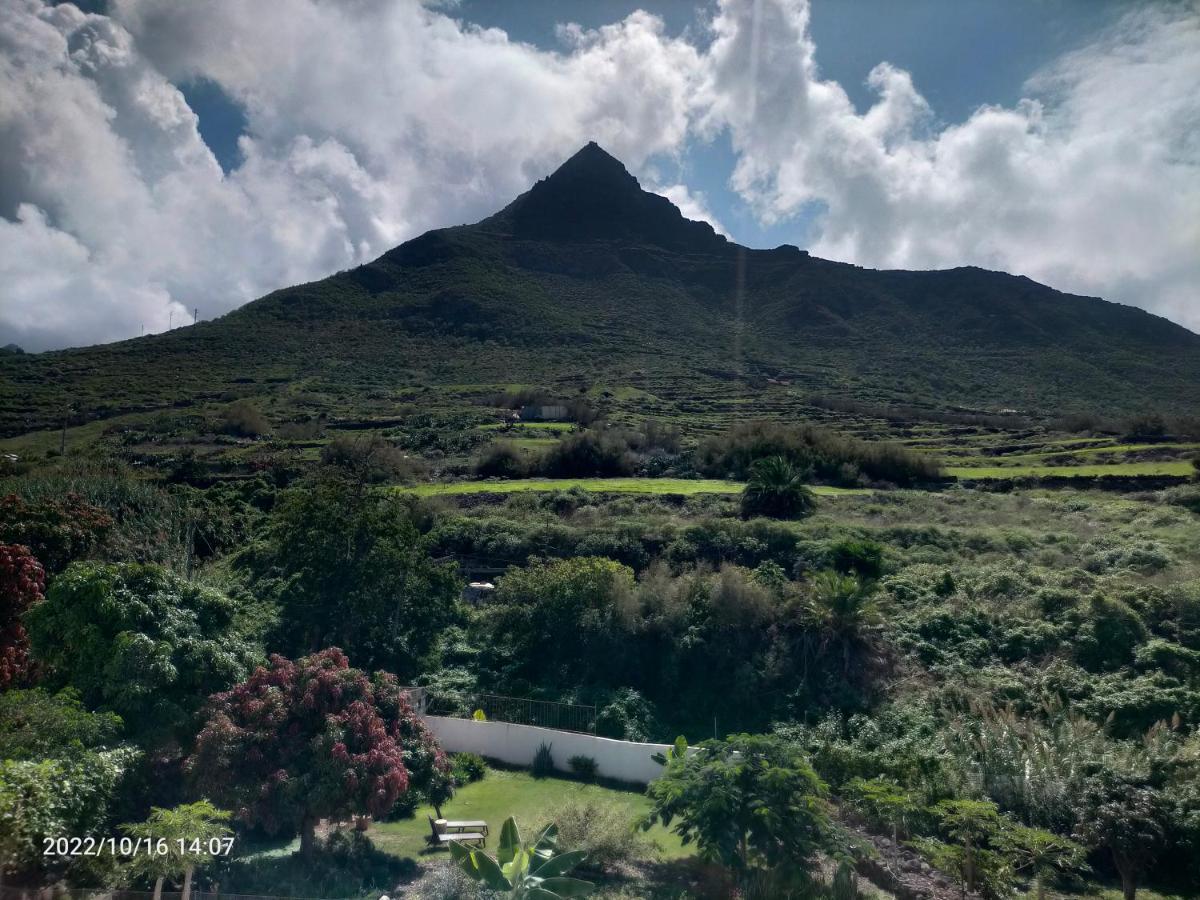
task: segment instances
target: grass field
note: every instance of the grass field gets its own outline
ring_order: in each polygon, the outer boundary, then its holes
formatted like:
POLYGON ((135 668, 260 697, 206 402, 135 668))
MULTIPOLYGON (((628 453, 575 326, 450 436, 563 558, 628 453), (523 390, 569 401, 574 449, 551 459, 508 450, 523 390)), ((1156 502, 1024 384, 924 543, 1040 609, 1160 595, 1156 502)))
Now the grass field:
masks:
POLYGON ((569 432, 577 427, 574 423, 566 422, 534 422, 497 423, 490 423, 477 426, 480 430, 502 430, 508 428, 524 430, 541 430, 559 432, 569 432))
MULTIPOLYGON (((563 478, 559 479, 522 479, 503 481, 472 481, 422 484, 397 489, 420 496, 436 496, 490 493, 509 493, 531 491, 555 491, 576 488, 599 493, 629 493, 666 495, 731 494, 740 493, 745 486, 739 482, 710 479, 594 478, 563 478)), ((815 486, 811 489, 820 496, 834 496, 872 493, 865 489, 815 486)))
MULTIPOLYGON (((527 773, 492 769, 483 780, 461 787, 453 799, 441 808, 447 819, 481 819, 488 822, 491 833, 486 846, 493 851, 503 820, 514 815, 524 836, 530 836, 550 821, 556 809, 569 803, 596 803, 615 807, 627 813, 631 824, 649 810, 649 800, 637 791, 620 790, 558 778, 536 779, 527 773)), ((369 835, 378 848, 401 857, 422 858, 448 857, 447 850, 429 850, 426 840, 430 828, 427 817, 435 815, 432 807, 421 807, 412 819, 374 824, 369 835)), ((647 831, 647 837, 657 845, 665 858, 678 858, 690 855, 692 849, 683 847, 678 837, 660 826, 647 831)))
POLYGON ((974 480, 1028 477, 1099 477, 1109 476, 1130 477, 1163 476, 1186 476, 1195 471, 1189 461, 1159 461, 1067 466, 1029 465, 947 467, 945 472, 960 479, 974 480))

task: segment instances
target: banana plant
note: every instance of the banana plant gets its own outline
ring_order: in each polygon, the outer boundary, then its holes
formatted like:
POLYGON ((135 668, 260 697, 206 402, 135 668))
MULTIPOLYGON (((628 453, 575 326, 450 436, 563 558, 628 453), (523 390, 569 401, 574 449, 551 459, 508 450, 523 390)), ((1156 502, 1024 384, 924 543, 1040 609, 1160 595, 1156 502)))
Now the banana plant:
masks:
POLYGON ((519 900, 555 900, 589 895, 594 889, 593 883, 566 876, 587 857, 583 851, 559 852, 557 848, 557 826, 551 822, 530 844, 523 841, 514 818, 509 816, 501 828, 497 854, 495 858, 479 849, 473 849, 455 840, 449 846, 452 858, 469 876, 492 890, 504 892, 505 896, 519 900))
POLYGON ((666 753, 656 753, 652 754, 651 759, 658 764, 665 766, 674 760, 681 759, 687 755, 688 745, 686 738, 680 734, 676 739, 673 745, 668 748, 666 753))

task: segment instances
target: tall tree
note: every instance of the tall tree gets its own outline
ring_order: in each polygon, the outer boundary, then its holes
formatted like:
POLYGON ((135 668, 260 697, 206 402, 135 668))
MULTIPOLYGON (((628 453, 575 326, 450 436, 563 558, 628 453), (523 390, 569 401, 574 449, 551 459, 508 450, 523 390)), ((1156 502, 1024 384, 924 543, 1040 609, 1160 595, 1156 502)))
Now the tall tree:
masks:
POLYGON ((429 556, 404 500, 339 478, 327 477, 291 494, 283 501, 274 525, 273 562, 285 581, 281 596, 288 632, 284 640, 295 653, 311 652, 334 643, 368 667, 381 667, 407 678, 416 672, 446 626, 453 622, 460 585, 453 563, 435 563, 429 556))
POLYGON ((75 563, 56 579, 45 600, 29 611, 25 618, 34 659, 46 668, 46 678, 51 684, 75 687, 88 707, 112 710, 137 729, 138 740, 146 745, 182 741, 194 733, 194 716, 209 695, 232 685, 246 674, 256 653, 235 629, 236 604, 218 590, 188 582, 157 566, 75 563))
POLYGON ((676 753, 665 759, 665 772, 646 789, 653 806, 642 827, 660 822, 681 836, 685 844, 695 842, 704 857, 722 862, 737 870, 744 870, 758 860, 770 866, 809 859, 817 851, 839 848, 839 836, 828 815, 825 786, 806 759, 792 744, 771 736, 740 734, 721 740, 705 741, 691 754, 676 753))
POLYGON ((331 648, 296 661, 277 656, 231 690, 212 697, 207 712, 207 722, 197 739, 195 754, 186 762, 189 773, 219 802, 235 810, 239 819, 272 832, 290 828, 300 831, 302 853, 311 854, 315 846, 315 826, 321 818, 387 814, 404 792, 416 787, 429 792, 449 772, 448 762, 425 726, 413 712, 393 678, 380 674, 373 680, 351 666, 340 649, 331 648))

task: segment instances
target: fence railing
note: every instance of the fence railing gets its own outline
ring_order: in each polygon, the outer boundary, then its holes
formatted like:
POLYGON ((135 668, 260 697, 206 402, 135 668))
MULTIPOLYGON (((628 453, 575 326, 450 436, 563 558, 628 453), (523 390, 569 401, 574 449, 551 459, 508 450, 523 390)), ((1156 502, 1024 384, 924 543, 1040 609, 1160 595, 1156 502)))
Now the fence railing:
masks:
POLYGON ((493 694, 475 694, 452 697, 433 695, 426 696, 425 714, 469 719, 479 709, 488 720, 590 734, 596 734, 597 710, 595 706, 506 696, 493 694))

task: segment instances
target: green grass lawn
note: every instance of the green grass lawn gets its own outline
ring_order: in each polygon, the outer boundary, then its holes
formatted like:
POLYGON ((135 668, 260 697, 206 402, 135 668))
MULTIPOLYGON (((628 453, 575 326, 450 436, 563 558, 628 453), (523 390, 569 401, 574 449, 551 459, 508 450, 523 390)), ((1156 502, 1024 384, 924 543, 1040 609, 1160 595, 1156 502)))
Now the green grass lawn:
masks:
MULTIPOLYGON (((550 821, 555 809, 569 803, 597 803, 616 807, 627 813, 631 824, 650 809, 649 801, 642 793, 620 790, 558 778, 536 779, 526 772, 491 769, 483 780, 461 787, 453 799, 442 807, 443 815, 449 819, 485 820, 491 829, 486 849, 494 852, 501 825, 508 816, 515 816, 524 837, 529 837, 550 821)), ((429 850, 426 838, 430 831, 427 816, 435 815, 432 807, 422 807, 416 811, 414 819, 372 824, 369 834, 377 848, 398 856, 419 859, 448 857, 447 850, 429 850)), ((678 858, 691 855, 692 847, 685 848, 678 837, 659 825, 647 832, 647 837, 659 846, 664 858, 678 858)))
POLYGON ((557 432, 569 432, 577 427, 574 423, 566 422, 542 422, 531 421, 527 422, 499 423, 490 423, 477 426, 480 430, 502 430, 510 427, 515 429, 530 430, 543 430, 557 432))
POLYGON ((1066 466, 1027 465, 946 467, 947 474, 963 479, 996 479, 1039 476, 1084 477, 1120 476, 1125 477, 1139 476, 1190 475, 1194 470, 1190 461, 1152 461, 1144 462, 1066 466))
MULTIPOLYGON (((499 481, 470 481, 447 483, 430 483, 397 489, 422 496, 475 494, 484 493, 510 493, 528 491, 554 491, 578 488, 594 492, 672 495, 715 494, 739 494, 745 486, 739 482, 711 479, 629 478, 564 478, 556 479, 534 478, 499 481)), ((814 493, 823 496, 834 496, 872 493, 866 489, 812 486, 814 493)))

